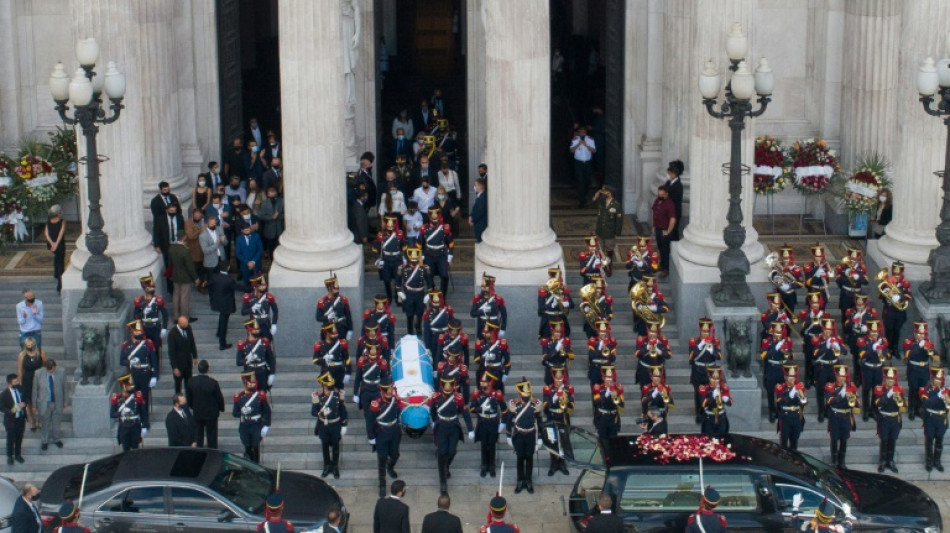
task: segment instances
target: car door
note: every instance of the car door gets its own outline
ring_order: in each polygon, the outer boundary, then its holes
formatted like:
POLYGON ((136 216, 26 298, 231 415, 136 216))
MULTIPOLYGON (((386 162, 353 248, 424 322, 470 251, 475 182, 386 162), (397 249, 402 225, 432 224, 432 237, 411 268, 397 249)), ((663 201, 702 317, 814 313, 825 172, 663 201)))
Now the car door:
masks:
POLYGON ((257 523, 252 524, 240 513, 227 504, 221 501, 212 493, 188 487, 171 487, 171 502, 172 510, 169 521, 170 531, 174 533, 213 533, 225 531, 255 531, 257 523))
MULTIPOLYGON (((790 481, 776 480, 773 485, 775 497, 785 523, 785 531, 790 532, 798 530, 794 528, 794 521, 792 517, 792 501, 795 494, 801 494, 804 499, 799 509, 799 518, 805 521, 811 520, 815 515, 817 509, 825 499, 826 495, 811 488, 790 481)), ((840 510, 840 506, 835 498, 828 498, 835 506, 837 515, 840 510)))
POLYGON ((93 522, 95 529, 98 533, 169 533, 166 494, 166 488, 160 485, 146 485, 123 490, 97 508, 93 516, 93 522))
POLYGON ((602 446, 597 436, 583 429, 554 422, 547 422, 541 433, 542 444, 549 452, 559 456, 574 466, 602 471, 607 469, 602 446))

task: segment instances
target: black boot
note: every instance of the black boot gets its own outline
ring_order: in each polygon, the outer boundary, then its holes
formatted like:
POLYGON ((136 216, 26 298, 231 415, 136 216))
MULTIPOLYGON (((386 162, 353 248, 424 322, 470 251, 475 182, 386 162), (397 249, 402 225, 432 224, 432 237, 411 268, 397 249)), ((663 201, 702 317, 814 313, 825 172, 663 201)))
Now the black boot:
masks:
POLYGON ((332 470, 333 476, 336 480, 340 478, 339 462, 340 456, 340 450, 339 445, 335 445, 332 450, 332 470))
POLYGON ((480 477, 485 478, 488 472, 488 458, 489 454, 487 448, 487 446, 483 444, 481 447, 480 477))
POLYGON ((396 462, 395 460, 388 460, 386 463, 386 469, 389 476, 395 479, 398 478, 398 474, 394 469, 396 462))
POLYGON ((521 493, 524 487, 524 459, 519 456, 516 460, 517 478, 516 487, 514 491, 517 494, 521 493))
POLYGON ((525 471, 525 488, 530 494, 534 494, 534 489, 532 480, 533 462, 533 456, 529 456, 526 458, 525 471))
POLYGON ((414 335, 414 317, 411 315, 407 315, 406 325, 407 329, 407 335, 414 335))
POLYGON ((450 468, 452 463, 454 460, 454 455, 448 455, 450 456, 446 456, 446 476, 447 478, 451 478, 451 472, 450 468))
POLYGON ((832 438, 831 443, 831 451, 829 463, 833 465, 837 466, 838 454, 838 441, 832 438))
POLYGON ((838 453, 838 459, 837 464, 839 468, 843 469, 847 469, 845 462, 846 453, 847 449, 847 441, 843 439, 840 443, 838 453))
POLYGON ((379 485, 379 497, 383 499, 386 495, 386 487, 387 483, 386 476, 386 464, 385 459, 378 458, 378 462, 377 466, 379 485))
POLYGON ((898 470, 894 461, 895 450, 896 446, 896 439, 889 439, 887 445, 887 468, 891 470, 894 473, 898 473, 898 470))
POLYGON ((885 469, 887 462, 887 441, 881 439, 879 443, 879 459, 877 469, 877 473, 883 473, 885 469))
POLYGON ((550 478, 554 476, 555 472, 559 470, 558 465, 558 457, 554 455, 550 455, 550 464, 549 469, 547 474, 550 478))
POLYGON ((933 453, 934 467, 940 472, 944 472, 944 468, 941 462, 941 459, 943 447, 943 437, 939 437, 935 439, 933 453))
POLYGON ((324 467, 320 477, 326 478, 331 472, 332 470, 332 464, 328 445, 324 445, 322 452, 324 467))
POLYGON ((440 277, 440 289, 443 294, 443 295, 447 295, 449 281, 448 277, 440 277))
POLYGON ((933 469, 933 439, 925 439, 925 468, 927 472, 931 472, 933 469))
POLYGON ((260 448, 258 447, 252 447, 251 450, 251 460, 255 463, 260 464, 260 448))
POLYGON ((443 455, 439 455, 437 460, 438 464, 438 469, 440 488, 440 494, 448 494, 447 487, 446 472, 448 467, 447 464, 447 457, 443 455))
POLYGON ((488 465, 489 475, 493 478, 497 477, 496 476, 495 464, 496 460, 495 458, 496 452, 496 448, 493 447, 489 449, 488 456, 488 465))
POLYGON ((416 318, 415 329, 417 335, 422 336, 423 334, 422 317, 420 316, 416 318))
POLYGON ((559 469, 562 473, 566 475, 570 475, 570 473, 566 465, 566 463, 565 459, 561 458, 559 458, 558 463, 559 469))

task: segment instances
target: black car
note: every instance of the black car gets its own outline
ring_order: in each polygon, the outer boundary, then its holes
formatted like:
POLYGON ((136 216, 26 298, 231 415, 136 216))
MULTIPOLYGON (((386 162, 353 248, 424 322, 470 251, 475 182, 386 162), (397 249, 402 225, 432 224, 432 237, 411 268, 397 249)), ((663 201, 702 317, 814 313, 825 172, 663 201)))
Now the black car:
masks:
POLYGON ((601 444, 596 436, 578 428, 549 424, 542 439, 546 448, 583 469, 570 495, 569 510, 574 530, 584 532, 601 493, 605 491, 614 497, 614 511, 622 517, 628 531, 643 533, 683 532, 689 516, 698 509, 703 484, 715 486, 722 498, 717 511, 726 517, 730 531, 792 532, 791 504, 794 494, 802 493, 801 516, 810 519, 826 497, 840 510, 846 503, 856 518, 852 524, 855 531, 879 531, 937 533, 942 532, 942 520, 937 504, 923 491, 911 484, 889 476, 835 468, 806 454, 790 450, 768 440, 735 434, 721 436, 715 443, 700 435, 669 435, 680 443, 712 444, 725 456, 718 460, 680 459, 657 449, 672 450, 671 440, 654 443, 653 449, 637 436, 618 436, 601 444))
MULTIPOLYGON (((210 449, 182 448, 150 448, 134 450, 90 462, 81 509, 81 523, 100 533, 139 531, 162 533, 185 531, 191 533, 229 531, 256 531, 257 525, 263 518, 265 499, 274 491, 277 473, 234 454, 210 449)), ((321 479, 301 473, 281 471, 279 492, 285 499, 284 518, 294 523, 298 530, 316 529, 324 523, 328 511, 334 507, 342 510, 344 518, 343 530, 348 522, 348 514, 339 495, 321 479)), ((48 520, 66 499, 78 502, 85 464, 77 464, 63 467, 53 472, 41 489, 41 508, 45 523, 56 521, 48 520)))

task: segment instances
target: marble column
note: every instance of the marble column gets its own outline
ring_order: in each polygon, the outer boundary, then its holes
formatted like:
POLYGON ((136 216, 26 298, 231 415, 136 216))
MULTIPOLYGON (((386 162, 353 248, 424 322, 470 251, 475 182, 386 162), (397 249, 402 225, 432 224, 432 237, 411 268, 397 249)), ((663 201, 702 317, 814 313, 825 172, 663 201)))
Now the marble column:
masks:
MULTIPOLYGON (((382 152, 382 146, 377 145, 376 131, 377 119, 377 73, 378 63, 377 52, 379 45, 375 30, 374 0, 359 0, 358 5, 361 12, 360 19, 360 38, 357 51, 358 57, 356 68, 356 100, 355 127, 356 153, 361 154, 365 151, 375 152, 377 159, 386 155, 382 152)), ((358 168, 358 159, 352 163, 354 169, 358 168)), ((374 172, 382 172, 384 167, 377 167, 374 172)), ((346 164, 350 166, 351 162, 347 159, 346 164)))
MULTIPOLYGON (((468 173, 470 184, 474 185, 474 177, 478 177, 478 165, 485 162, 487 135, 485 124, 486 98, 489 92, 485 72, 485 34, 484 21, 481 15, 481 0, 470 0, 465 3, 464 47, 467 65, 466 87, 467 107, 468 173)), ((468 193, 463 195, 467 200, 468 207, 470 210, 474 202, 474 194, 468 193)))
POLYGON ((549 6, 547 0, 483 0, 481 13, 485 34, 485 79, 492 80, 493 94, 486 100, 487 162, 491 178, 488 189, 489 225, 475 251, 476 286, 483 271, 496 276, 499 290, 509 303, 509 337, 514 349, 528 349, 535 341, 536 315, 534 311, 536 290, 547 278, 546 268, 563 264, 562 251, 550 226, 550 199, 548 194, 537 194, 549 188, 550 156, 550 63, 549 6))
MULTIPOLYGON (((694 35, 690 30, 693 26, 694 9, 692 0, 670 0, 666 6, 663 28, 662 85, 662 162, 659 171, 664 181, 666 177, 665 170, 667 161, 679 159, 684 161, 690 174, 689 147, 693 113, 697 107, 696 75, 692 68, 693 47, 692 42, 694 35)), ((719 50, 703 50, 706 55, 715 54, 719 50)), ((717 26, 715 31, 722 31, 717 26)), ((651 197, 655 197, 654 190, 651 197)))
MULTIPOLYGON (((194 69, 195 113, 197 133, 197 141, 201 151, 208 160, 219 160, 222 146, 220 116, 220 100, 218 84, 218 50, 215 8, 214 3, 198 0, 191 0, 191 38, 194 54, 194 69)), ((208 168, 205 164, 203 172, 208 168)))
POLYGON ((344 170, 344 145, 340 133, 343 127, 342 103, 344 87, 340 0, 279 0, 280 18, 281 103, 283 120, 285 228, 274 254, 274 260, 270 273, 270 287, 281 303, 282 313, 277 341, 283 351, 287 345, 293 353, 303 353, 312 343, 317 330, 313 319, 316 301, 323 292, 323 280, 332 272, 337 275, 343 292, 357 309, 362 300, 363 261, 362 248, 353 243, 353 234, 348 230, 344 170))
POLYGON ((198 143, 196 87, 197 78, 195 65, 197 44, 193 29, 194 25, 192 4, 193 0, 182 0, 174 4, 175 61, 178 66, 177 87, 176 96, 178 111, 180 139, 180 159, 181 171, 186 187, 187 195, 190 199, 190 189, 194 186, 198 174, 208 169, 203 165, 204 158, 198 143))
POLYGON ((841 158, 842 168, 853 169, 856 161, 863 154, 874 151, 889 158, 893 151, 893 140, 896 129, 898 100, 908 96, 900 90, 898 75, 898 55, 901 32, 901 0, 866 0, 845 3, 844 57, 843 62, 844 71, 841 116, 841 158))
POLYGON ((871 261, 879 267, 887 266, 895 258, 907 263, 907 276, 914 280, 929 279, 929 268, 926 264, 930 250, 936 247, 935 227, 938 223, 942 196, 940 179, 933 175, 933 171, 942 170, 947 131, 941 120, 926 114, 917 96, 915 77, 920 61, 928 56, 939 58, 947 55, 943 47, 945 34, 950 28, 950 3, 937 0, 912 0, 901 3, 903 10, 899 52, 895 142, 896 150, 891 158, 892 166, 894 213, 893 219, 886 229, 887 235, 878 241, 871 241, 868 247, 871 261))

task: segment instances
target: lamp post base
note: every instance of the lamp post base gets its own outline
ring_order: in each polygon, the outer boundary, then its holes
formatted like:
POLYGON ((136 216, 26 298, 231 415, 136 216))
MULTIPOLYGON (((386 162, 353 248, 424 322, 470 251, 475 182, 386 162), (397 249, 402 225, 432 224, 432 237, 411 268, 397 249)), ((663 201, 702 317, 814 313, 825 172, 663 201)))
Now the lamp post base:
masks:
POLYGON ((746 281, 746 277, 750 271, 750 264, 742 249, 737 247, 733 248, 728 248, 721 253, 718 260, 718 267, 721 273, 720 277, 721 283, 713 285, 711 291, 712 301, 718 307, 731 307, 754 306, 755 301, 750 288, 746 281))

